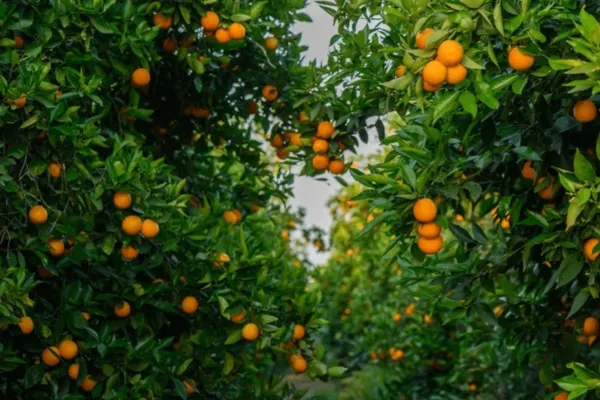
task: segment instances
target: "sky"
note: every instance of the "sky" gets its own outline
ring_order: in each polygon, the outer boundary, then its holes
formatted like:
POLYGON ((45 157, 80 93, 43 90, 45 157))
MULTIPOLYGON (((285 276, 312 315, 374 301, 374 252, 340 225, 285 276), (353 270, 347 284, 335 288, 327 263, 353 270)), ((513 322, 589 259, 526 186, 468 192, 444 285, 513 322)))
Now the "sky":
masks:
MULTIPOLYGON (((329 233, 332 222, 326 202, 340 190, 341 186, 330 174, 326 174, 327 182, 318 181, 311 177, 296 177, 294 188, 294 197, 289 203, 294 210, 303 206, 306 210, 305 227, 317 226, 329 233)), ((294 31, 302 34, 302 44, 308 46, 308 50, 305 56, 305 63, 315 60, 323 64, 327 58, 330 39, 338 30, 333 23, 332 17, 320 8, 315 1, 311 1, 305 11, 312 19, 313 23, 305 22, 296 24, 294 31)), ((357 150, 358 154, 370 154, 375 152, 379 144, 375 134, 371 131, 368 145, 361 144, 357 150)), ((310 261, 316 265, 321 265, 326 261, 329 255, 328 253, 319 253, 311 245, 308 256, 310 261)), ((348 172, 342 176, 348 183, 354 181, 348 172)))

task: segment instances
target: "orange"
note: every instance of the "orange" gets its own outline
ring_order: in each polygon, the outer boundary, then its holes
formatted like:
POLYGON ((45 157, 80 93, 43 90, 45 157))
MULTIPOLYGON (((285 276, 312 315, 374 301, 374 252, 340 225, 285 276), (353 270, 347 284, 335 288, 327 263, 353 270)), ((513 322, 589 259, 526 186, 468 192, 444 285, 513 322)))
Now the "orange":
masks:
POLYGON ((292 363, 292 367, 296 373, 301 373, 305 372, 308 366, 307 361, 302 357, 296 357, 292 363))
POLYGON ((417 47, 423 50, 426 48, 426 41, 429 35, 430 35, 435 32, 434 30, 430 28, 426 28, 425 30, 421 32, 416 35, 416 43, 417 47))
POLYGON ((87 321, 89 321, 91 319, 91 315, 87 312, 81 312, 82 317, 87 321))
POLYGON ((598 319, 594 317, 589 317, 584 320, 583 327, 583 333, 587 336, 597 336, 600 330, 600 323, 598 319))
POLYGON ((192 114, 195 118, 199 118, 204 119, 209 117, 210 115, 210 110, 206 108, 197 107, 193 107, 192 110, 192 114))
POLYGON ((410 316, 414 314, 416 307, 412 304, 410 304, 405 308, 404 313, 409 316, 410 316))
POLYGON ((329 160, 327 156, 320 154, 318 154, 314 156, 312 160, 312 164, 315 169, 315 170, 320 171, 327 169, 329 165, 329 160))
POLYGON ((244 38, 246 34, 246 29, 243 24, 242 24, 238 22, 235 22, 230 25, 228 29, 230 37, 235 40, 239 40, 244 38))
POLYGON ((289 138, 288 140, 291 145, 298 146, 303 146, 304 144, 302 140, 302 137, 300 133, 289 133, 289 138))
POLYGON ((535 180, 536 176, 536 172, 535 168, 534 168, 531 160, 527 160, 524 164, 521 171, 522 175, 525 179, 531 180, 535 180))
POLYGON ((430 222, 430 223, 421 224, 417 227, 417 231, 420 236, 426 239, 432 239, 436 237, 440 236, 441 228, 438 224, 434 222, 430 222))
POLYGON ((27 97, 23 94, 21 96, 14 101, 14 103, 17 109, 21 109, 25 106, 27 101, 27 97))
POLYGON ((98 382, 94 381, 89 375, 85 377, 81 385, 81 389, 85 392, 92 392, 98 382))
POLYGON ((125 218, 122 223, 122 229, 124 233, 130 236, 134 236, 138 234, 142 229, 143 224, 141 218, 135 215, 130 215, 125 218))
POLYGON ((427 314, 425 314, 423 318, 423 320, 425 324, 429 324, 432 323, 433 320, 431 316, 427 314))
POLYGON ((324 121, 320 123, 319 124, 317 128, 317 137, 324 139, 330 139, 332 136, 335 130, 335 129, 334 125, 330 122, 328 121, 324 121))
POLYGON ((477 389, 477 385, 474 383, 469 383, 468 386, 468 390, 471 391, 476 391, 477 389))
POLYGON ((228 210, 223 213, 223 218, 229 223, 233 225, 237 224, 239 222, 237 214, 234 211, 228 210))
POLYGON ((235 214, 237 221, 238 222, 240 222, 242 219, 242 215, 240 210, 236 209, 235 208, 232 212, 235 214))
POLYGON ((76 343, 70 340, 63 340, 59 345, 59 351, 60 355, 63 359, 70 360, 76 357, 78 352, 78 348, 76 343))
POLYGON ((28 335, 32 333, 34 328, 34 323, 32 319, 29 317, 25 316, 20 318, 20 320, 18 324, 21 330, 21 331, 24 335, 28 335))
POLYGON ((48 242, 49 247, 50 245, 49 254, 53 256, 58 257, 64 254, 65 248, 64 244, 62 240, 54 239, 50 239, 48 242))
POLYGON ((399 322, 401 320, 402 316, 400 313, 397 312, 393 314, 393 319, 395 322, 399 322))
POLYGON ((454 40, 446 40, 440 44, 437 50, 437 60, 439 61, 447 67, 453 67, 458 65, 462 60, 464 53, 462 45, 458 42, 454 40))
POLYGON ((245 340, 249 341, 253 341, 257 339, 259 336, 260 331, 257 325, 253 323, 248 323, 243 327, 242 332, 242 336, 245 340))
POLYGON ((595 238, 589 238, 585 243, 583 248, 584 250, 584 254, 587 260, 590 261, 595 261, 598 256, 600 253, 600 251, 593 252, 594 248, 597 246, 600 241, 599 239, 595 238))
POLYGON ((177 41, 171 38, 166 38, 163 42, 163 48, 167 53, 171 53, 175 52, 178 48, 178 46, 177 41))
POLYGON ((129 316, 131 312, 131 308, 129 303, 127 301, 123 301, 123 302, 118 304, 114 306, 114 315, 120 318, 125 318, 129 316))
POLYGON ((157 236, 159 234, 160 230, 159 226, 157 222, 151 219, 145 219, 142 224, 141 232, 144 237, 147 238, 153 238, 157 236))
POLYGON ((500 306, 496 306, 493 310, 494 314, 496 317, 500 317, 503 313, 504 312, 504 308, 500 306))
MULTIPOLYGON (((549 184, 543 189, 537 193, 540 198, 544 200, 551 200, 553 196, 553 178, 549 178, 549 184)), ((546 177, 542 177, 537 180, 536 184, 540 184, 542 182, 547 179, 546 177)))
POLYGON ((55 93, 56 101, 59 101, 62 95, 63 94, 61 90, 56 90, 55 93))
POLYGON ((447 82, 452 85, 457 84, 463 81, 466 77, 468 73, 467 69, 462 64, 458 64, 458 65, 447 68, 447 82))
POLYGON ((148 70, 143 68, 138 68, 132 73, 131 78, 131 82, 133 87, 136 88, 141 88, 149 84, 150 80, 151 80, 151 76, 148 70))
POLYGON ((160 12, 158 12, 158 13, 154 15, 153 22, 155 26, 159 26, 161 30, 168 30, 171 26, 173 22, 173 18, 170 16, 165 16, 160 12))
POLYGON ((216 30, 215 35, 217 42, 224 44, 228 43, 231 39, 231 38, 230 34, 228 30, 224 28, 220 28, 216 30))
POLYGON ((443 83, 446 79, 447 75, 447 70, 446 66, 439 61, 434 60, 427 63, 424 68, 422 72, 423 79, 427 82, 432 85, 439 85, 443 83))
POLYGON ((233 323, 238 324, 242 322, 245 318, 245 316, 246 316, 244 311, 242 311, 240 312, 235 314, 230 317, 230 319, 233 323))
POLYGON ((284 146, 283 137, 281 134, 275 134, 271 140, 271 145, 276 148, 281 148, 284 146))
POLYGON ((139 252, 137 249, 132 246, 125 246, 121 248, 121 253, 122 257, 126 260, 130 260, 134 259, 138 256, 139 252))
POLYGON ((436 253, 442 249, 443 245, 443 241, 441 237, 437 237, 432 239, 427 239, 420 236, 417 242, 418 247, 424 254, 431 255, 436 253))
POLYGON ((318 139, 313 142, 313 144, 312 148, 315 153, 325 153, 329 150, 329 145, 327 141, 322 139, 318 139))
POLYGON ((502 229, 506 230, 510 229, 510 221, 507 219, 502 219, 500 224, 502 229))
POLYGON ((37 205, 31 208, 28 213, 29 220, 34 224, 38 225, 46 222, 48 218, 48 214, 46 210, 43 206, 37 205))
POLYGON ((296 340, 300 340, 304 338, 306 332, 304 326, 297 324, 294 326, 293 339, 296 340))
POLYGON ((124 192, 116 192, 113 197, 113 204, 119 209, 126 209, 130 207, 132 202, 132 199, 131 194, 124 192))
POLYGON ((191 380, 188 380, 184 381, 184 386, 187 394, 193 394, 195 390, 195 382, 191 380))
POLYGON ((440 85, 433 85, 428 82, 424 80, 423 81, 423 87, 424 91, 429 92, 433 92, 437 90, 442 86, 440 85))
POLYGON ((18 49, 22 49, 24 46, 24 42, 23 38, 19 36, 15 36, 14 40, 15 42, 15 48, 18 49))
POLYGON ((256 102, 252 101, 248 101, 248 110, 249 114, 255 114, 258 110, 258 105, 256 102))
POLYGON ((205 16, 201 17, 201 26, 202 24, 204 30, 211 31, 215 31, 218 27, 220 23, 220 19, 218 14, 212 11, 208 11, 205 16))
POLYGON ((398 77, 398 78, 403 76, 406 70, 406 66, 404 65, 400 65, 396 68, 395 72, 395 76, 398 77))
POLYGON ((404 351, 399 349, 395 351, 391 356, 394 361, 400 360, 400 359, 404 358, 405 353, 404 352, 404 351))
POLYGON ((53 178, 57 179, 61 177, 62 169, 61 165, 58 163, 50 163, 49 166, 49 172, 52 178, 53 178))
POLYGON ((457 222, 463 222, 464 220, 464 216, 460 214, 457 214, 455 218, 457 222))
POLYGON ((264 45, 267 50, 269 50, 273 51, 277 49, 278 45, 278 39, 277 39, 274 37, 269 37, 265 39, 264 45))
POLYGON ((275 86, 271 85, 265 85, 262 89, 262 95, 264 99, 268 102, 272 102, 276 100, 278 97, 278 92, 275 86))
POLYGON ((575 119, 581 123, 585 123, 593 121, 596 117, 597 112, 597 108, 594 102, 591 99, 581 100, 581 101, 577 102, 573 108, 573 114, 575 119))
POLYGON ((56 366, 60 363, 59 352, 58 348, 54 346, 51 346, 45 349, 44 349, 41 355, 42 362, 47 366, 52 367, 56 366))
POLYGON ((564 391, 561 392, 554 396, 553 400, 567 400, 569 395, 568 392, 564 391))
POLYGON ((437 214, 437 207, 431 199, 427 198, 423 198, 416 201, 413 207, 413 213, 416 220, 422 223, 426 223, 431 222, 436 218, 437 214))
POLYGON ((345 169, 345 165, 343 161, 341 160, 332 160, 329 164, 329 168, 328 166, 329 171, 333 174, 339 174, 343 173, 345 169))
POLYGON ((531 68, 535 60, 535 58, 520 51, 518 47, 513 47, 509 52, 508 57, 508 61, 510 66, 517 71, 523 71, 527 70, 531 68))
POLYGON ((68 375, 71 379, 76 381, 78 379, 79 373, 79 365, 77 364, 73 364, 69 366, 68 371, 68 375))
POLYGON ((186 296, 183 300, 181 304, 182 309, 184 313, 188 314, 192 314, 196 312, 199 308, 199 304, 196 298, 191 296, 186 296))
POLYGON ((298 121, 302 123, 308 121, 309 119, 309 117, 304 112, 300 112, 298 115, 298 121))
POLYGON ((285 230, 281 232, 280 237, 285 240, 287 240, 289 237, 289 231, 285 230))

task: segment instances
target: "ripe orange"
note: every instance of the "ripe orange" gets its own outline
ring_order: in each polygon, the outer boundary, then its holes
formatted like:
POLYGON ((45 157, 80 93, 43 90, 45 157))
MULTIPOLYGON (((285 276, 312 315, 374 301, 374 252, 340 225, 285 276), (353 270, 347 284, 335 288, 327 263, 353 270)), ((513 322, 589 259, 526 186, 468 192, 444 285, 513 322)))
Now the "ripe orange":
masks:
POLYGON ((116 192, 113 197, 113 204, 119 209, 126 209, 130 207, 132 202, 132 199, 131 194, 124 192, 116 192))
POLYGON ((443 246, 443 242, 442 238, 438 236, 438 237, 431 239, 427 239, 420 236, 417 242, 418 247, 424 254, 431 255, 436 253, 441 250, 443 246))
POLYGON ((458 42, 454 40, 446 40, 440 44, 437 50, 437 60, 439 61, 447 67, 453 67, 458 65, 462 60, 464 52, 462 45, 458 42))
POLYGON ((405 308, 404 313, 405 314, 409 316, 413 315, 414 313, 416 308, 414 304, 410 304, 405 308))
POLYGON ((24 42, 23 38, 19 36, 15 36, 14 40, 15 42, 15 48, 18 49, 22 49, 24 46, 24 42))
POLYGON ((59 350, 60 356, 64 359, 69 360, 74 358, 77 356, 78 350, 76 343, 70 340, 63 340, 59 345, 59 350))
POLYGON ((458 65, 447 68, 447 82, 452 85, 457 84, 463 81, 467 76, 468 72, 466 68, 462 64, 458 64, 458 65))
POLYGON ((327 169, 329 165, 329 161, 328 157, 322 154, 318 154, 314 156, 312 160, 312 164, 315 169, 315 170, 320 171, 327 169))
POLYGON ((575 119, 581 123, 585 123, 593 121, 596 117, 597 112, 597 108, 594 102, 589 99, 585 99, 587 100, 582 100, 576 103, 573 108, 573 114, 575 119))
POLYGON ((295 372, 299 374, 305 372, 308 366, 307 361, 302 357, 296 357, 292 363, 292 368, 293 368, 295 372))
POLYGON ((25 106, 27 102, 27 98, 26 95, 22 94, 21 96, 14 101, 14 103, 17 109, 21 109, 25 106))
POLYGON ((240 210, 239 209, 235 209, 232 211, 235 215, 238 223, 239 222, 242 220, 242 214, 240 210))
POLYGON ((561 392, 554 396, 553 400, 567 400, 569 395, 568 392, 564 391, 561 392))
POLYGON ((521 171, 522 175, 525 179, 531 180, 535 180, 536 176, 536 172, 535 168, 534 168, 531 160, 527 160, 524 164, 521 171))
POLYGON ((423 198, 416 201, 413 207, 413 213, 416 220, 422 223, 426 223, 431 222, 436 218, 437 214, 437 207, 431 199, 427 198, 423 198))
POLYGON ((220 28, 216 30, 215 35, 217 42, 224 44, 228 43, 231 39, 231 38, 230 34, 228 30, 224 28, 220 28))
POLYGON ((228 210, 223 213, 223 218, 229 223, 233 225, 237 224, 239 222, 237 214, 234 211, 228 210))
POLYGON ((423 80, 432 85, 439 85, 443 83, 446 79, 447 75, 447 70, 446 66, 439 61, 434 60, 427 63, 424 68, 422 72, 423 80))
POLYGON ((276 148, 278 149, 283 147, 284 146, 283 137, 281 134, 276 134, 272 137, 271 141, 271 145, 276 148))
POLYGON ((161 30, 168 30, 171 26, 173 22, 173 18, 170 16, 165 16, 160 12, 159 12, 154 15, 153 22, 155 26, 159 26, 161 30))
POLYGON ((507 219, 502 219, 500 223, 502 229, 506 230, 510 229, 510 221, 507 219))
POLYGON ((300 133, 288 133, 288 140, 290 144, 290 145, 299 146, 303 146, 304 144, 302 140, 302 137, 300 133))
POLYGON ((309 117, 304 112, 300 112, 298 115, 298 121, 302 123, 308 121, 309 119, 309 117))
POLYGON ((134 236, 140 233, 143 224, 141 218, 135 215, 130 215, 125 218, 122 222, 122 229, 124 233, 130 236, 134 236))
POLYGON ((468 390, 473 392, 477 390, 477 385, 474 383, 469 383, 468 386, 468 390))
POLYGON ((583 333, 587 336, 597 336, 600 331, 600 323, 598 319, 594 317, 588 317, 584 320, 583 327, 583 333))
POLYGON ((249 114, 255 114, 258 110, 258 104, 254 101, 248 101, 248 110, 249 114))
POLYGON ((242 311, 240 312, 235 314, 230 317, 230 319, 233 323, 238 324, 242 322, 245 318, 245 316, 246 316, 244 311, 242 311))
POLYGON ((58 163, 53 163, 55 162, 51 163, 50 162, 48 169, 51 176, 53 178, 57 179, 61 177, 62 169, 61 165, 58 163))
POLYGON ((206 108, 197 107, 193 107, 192 110, 192 114, 195 118, 204 119, 209 117, 210 115, 210 110, 206 108))
POLYGON ((540 184, 542 182, 547 179, 549 179, 549 183, 548 186, 537 193, 540 198, 544 200, 551 200, 553 196, 553 179, 552 177, 546 178, 547 177, 542 177, 537 180, 536 184, 540 184))
POLYGON ((242 332, 242 336, 245 340, 249 341, 253 341, 257 339, 259 337, 260 331, 257 325, 253 323, 248 323, 243 327, 242 332))
POLYGON ((285 230, 281 232, 280 237, 285 240, 287 240, 289 237, 289 231, 285 230))
POLYGON ((400 65, 396 68, 395 72, 395 76, 398 77, 398 78, 403 76, 406 70, 406 66, 404 65, 400 65))
POLYGON ((417 227, 417 231, 420 236, 426 239, 432 239, 439 236, 441 231, 441 227, 436 223, 435 222, 431 222, 429 223, 421 224, 417 227))
POLYGON ((402 316, 400 313, 397 312, 393 314, 393 319, 395 322, 399 322, 401 320, 402 316))
POLYGON ((333 174, 340 174, 344 172, 345 170, 345 165, 343 161, 337 159, 335 160, 330 161, 328 169, 333 174))
POLYGON ((20 318, 20 320, 18 324, 21 330, 21 331, 24 335, 28 335, 32 333, 34 328, 34 323, 32 319, 29 317, 25 316, 20 318))
POLYGON ((159 234, 160 230, 158 223, 151 219, 145 219, 142 224, 141 231, 142 235, 146 238, 153 238, 157 236, 159 234))
POLYGON ((423 81, 423 87, 424 91, 429 92, 433 92, 437 90, 442 86, 440 85, 433 85, 428 82, 424 80, 423 81))
POLYGON ((184 381, 184 386, 187 394, 193 394, 195 390, 195 382, 192 380, 188 380, 184 381))
POLYGON ((509 51, 508 60, 510 66, 517 71, 523 71, 527 70, 531 68, 535 60, 535 58, 520 51, 518 47, 514 47, 509 51))
POLYGON ((131 308, 129 303, 126 301, 122 301, 124 302, 115 305, 114 308, 114 315, 120 318, 125 318, 129 316, 131 312, 131 308))
POLYGON ((269 50, 273 51, 277 49, 278 45, 278 39, 277 39, 274 37, 269 37, 265 39, 265 41, 264 45, 267 50, 269 50))
POLYGON ((58 348, 54 346, 51 346, 45 349, 44 349, 41 355, 42 362, 47 366, 52 367, 56 366, 60 363, 60 359, 59 357, 60 353, 58 348))
POLYGON ((50 239, 48 242, 49 247, 50 245, 49 254, 55 257, 58 257, 64 254, 65 248, 63 241, 58 239, 50 239))
POLYGON ((91 315, 87 312, 81 312, 82 317, 87 321, 89 321, 91 319, 91 315))
POLYGON ((594 248, 597 246, 600 241, 599 239, 595 238, 589 238, 585 243, 583 248, 585 257, 589 261, 595 261, 598 256, 600 253, 600 251, 593 252, 594 248))
POLYGON ((124 259, 129 261, 134 259, 138 256, 139 252, 137 249, 132 246, 125 246, 121 248, 121 254, 124 259))
POLYGON ((92 392, 95 387, 97 383, 97 382, 92 379, 88 374, 84 379, 81 385, 81 389, 85 392, 92 392))
POLYGON ((133 87, 136 88, 141 88, 149 84, 151 77, 149 71, 143 68, 138 68, 132 73, 131 78, 131 82, 133 87))
POLYGON ((242 24, 238 22, 235 22, 230 25, 228 30, 230 35, 231 39, 238 40, 242 39, 245 37, 246 33, 246 29, 243 24, 242 24))
POLYGON ((182 309, 184 313, 188 314, 192 314, 196 312, 199 308, 199 304, 196 298, 191 296, 186 296, 183 300, 181 304, 182 309))
POLYGON ((393 352, 393 354, 391 354, 391 358, 395 361, 399 360, 403 358, 405 354, 403 350, 398 349, 393 352))
POLYGON ((426 46, 426 41, 429 35, 430 35, 435 32, 434 30, 430 28, 426 28, 425 30, 421 32, 416 35, 416 44, 419 49, 424 50, 425 50, 426 46))
POLYGON ((320 122, 317 128, 317 137, 324 139, 330 139, 332 136, 335 130, 334 126, 331 122, 327 121, 322 121, 324 122, 320 122))
POLYGON ((46 222, 48 218, 48 214, 46 210, 43 206, 37 205, 35 206, 34 206, 29 210, 28 215, 30 222, 37 225, 42 224, 46 222))
POLYGON ((204 30, 209 31, 215 31, 218 27, 220 23, 220 19, 218 14, 212 11, 208 11, 202 18, 201 16, 201 26, 202 24, 204 30))
POLYGON ((171 53, 175 52, 178 48, 178 44, 177 41, 172 38, 166 38, 163 42, 163 48, 167 53, 171 53))
POLYGON ((318 139, 313 142, 313 144, 312 148, 315 153, 325 153, 329 150, 329 145, 327 141, 322 139, 318 139))
POLYGON ((294 340, 300 340, 304 338, 306 332, 304 326, 297 324, 296 324, 294 328, 293 337, 294 340))
POLYGON ((262 89, 262 95, 264 99, 268 102, 272 102, 278 99, 278 93, 276 87, 272 85, 265 85, 262 89))
POLYGON ((456 221, 459 222, 463 222, 464 220, 464 216, 460 214, 457 214, 455 217, 456 221))
POLYGON ((79 373, 79 365, 77 364, 73 364, 69 366, 68 371, 68 375, 71 379, 76 381, 78 379, 79 373))

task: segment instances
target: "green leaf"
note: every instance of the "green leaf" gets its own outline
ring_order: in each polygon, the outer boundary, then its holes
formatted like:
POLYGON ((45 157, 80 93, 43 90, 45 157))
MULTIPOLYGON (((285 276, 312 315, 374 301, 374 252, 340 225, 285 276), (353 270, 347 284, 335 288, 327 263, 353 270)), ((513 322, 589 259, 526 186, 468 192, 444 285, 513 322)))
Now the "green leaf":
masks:
POLYGON ((267 3, 267 1, 260 1, 253 6, 250 12, 250 15, 252 19, 257 19, 260 15, 263 9, 267 3))
POLYGON ((463 91, 460 96, 459 101, 465 111, 472 115, 473 118, 476 118, 477 114, 477 101, 475 96, 469 91, 463 91))
POLYGON ((117 33, 117 31, 114 25, 108 23, 101 17, 90 17, 90 19, 95 28, 100 32, 106 34, 110 34, 117 33))
POLYGON ((191 22, 191 17, 189 8, 184 5, 180 5, 179 7, 180 13, 182 17, 186 24, 190 24, 191 22))
POLYGON ((476 243, 476 242, 467 231, 463 228, 459 226, 452 223, 450 223, 449 227, 452 232, 453 235, 460 241, 466 243, 476 243))
POLYGON ((576 202, 574 201, 569 204, 566 221, 566 228, 567 230, 571 228, 575 223, 577 218, 583 209, 583 207, 576 202))
POLYGON ((243 14, 236 14, 232 16, 231 15, 231 19, 236 22, 243 22, 249 20, 253 18, 249 15, 243 14))
POLYGON ((594 181, 596 177, 595 170, 593 166, 581 153, 577 148, 574 160, 574 172, 577 177, 578 178, 583 181, 594 181))
POLYGON ((494 20, 494 24, 496 28, 503 37, 504 35, 504 28, 503 23, 502 10, 501 1, 498 1, 498 2, 495 7, 493 13, 494 20))
POLYGON ((575 279, 583 267, 584 264, 581 258, 576 254, 572 254, 564 259, 559 270, 559 274, 557 282, 557 289, 569 283, 574 279, 575 279))
POLYGON ((341 377, 348 369, 344 367, 336 366, 338 367, 329 367, 327 371, 328 375, 332 377, 337 378, 341 377))
POLYGON ((573 315, 585 304, 588 299, 590 295, 589 291, 583 290, 581 290, 574 299, 571 308, 567 317, 568 318, 569 318, 573 315))
POLYGON ((476 62, 469 57, 468 56, 464 56, 461 63, 468 69, 475 70, 484 70, 485 68, 481 65, 476 62))
POLYGON ((512 91, 516 94, 521 94, 526 85, 528 80, 528 76, 526 75, 519 75, 517 79, 512 83, 512 91))
POLYGON ((235 343, 239 342, 242 338, 242 333, 241 328, 230 333, 227 338, 224 344, 227 345, 235 344, 235 343))
POLYGON ((234 359, 233 355, 228 352, 225 352, 225 361, 223 367, 222 373, 223 375, 227 375, 233 370, 234 364, 234 359))
POLYGON ((41 364, 34 365, 29 368, 28 369, 25 374, 25 388, 28 389, 40 383, 45 373, 44 365, 40 363, 41 364))
POLYGON ((188 368, 191 363, 192 363, 194 359, 192 358, 188 358, 178 367, 177 371, 177 375, 180 376, 184 374, 188 368))
POLYGON ((176 392, 182 399, 187 400, 188 396, 185 385, 184 384, 181 380, 176 379, 172 379, 174 383, 176 392))
POLYGON ((411 74, 407 74, 403 76, 384 83, 382 83, 382 86, 392 89, 397 90, 404 90, 409 86, 412 81, 413 77, 411 74))
POLYGON ((19 129, 23 129, 29 127, 33 125, 39 120, 39 115, 37 114, 35 114, 22 123, 19 129))
POLYGON ((455 91, 448 93, 443 96, 436 102, 433 115, 435 121, 437 120, 445 114, 452 111, 456 108, 456 104, 458 99, 460 95, 460 91, 455 91))
POLYGON ((490 108, 495 110, 499 108, 499 102, 493 93, 489 84, 482 82, 478 82, 475 84, 476 90, 477 98, 490 108))

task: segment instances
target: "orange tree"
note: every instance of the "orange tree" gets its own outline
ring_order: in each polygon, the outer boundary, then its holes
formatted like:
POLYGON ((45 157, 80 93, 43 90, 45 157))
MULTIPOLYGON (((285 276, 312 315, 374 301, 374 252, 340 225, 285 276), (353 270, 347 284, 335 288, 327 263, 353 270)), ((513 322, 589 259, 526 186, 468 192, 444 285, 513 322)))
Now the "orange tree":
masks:
MULTIPOLYGON (((366 187, 354 200, 365 200, 382 211, 365 229, 385 222, 394 238, 387 249, 402 257, 409 256, 410 264, 403 267, 402 282, 407 285, 422 284, 415 294, 433 308, 457 318, 479 318, 502 333, 496 347, 504 350, 506 367, 525 374, 531 369, 539 372, 540 381, 552 395, 564 396, 552 382, 566 373, 565 364, 576 359, 589 366, 598 360, 592 348, 598 334, 597 281, 597 128, 595 94, 599 89, 596 71, 600 28, 595 3, 550 2, 465 0, 453 2, 384 1, 322 2, 325 9, 334 16, 340 27, 329 61, 329 85, 309 85, 304 92, 311 97, 304 106, 332 120, 337 130, 331 139, 348 136, 366 138, 365 129, 375 128, 384 139, 383 117, 391 113, 397 121, 395 133, 382 141, 391 148, 382 162, 369 166, 370 173, 352 170, 353 177, 366 187), (497 318, 492 309, 500 306, 504 311, 497 318)), ((557 382, 575 398, 590 389, 576 376, 557 382)))
POLYGON ((342 369, 323 364, 325 348, 314 344, 314 331, 325 322, 312 316, 321 299, 318 291, 304 291, 308 278, 280 237, 286 217, 279 210, 290 191, 291 175, 272 171, 253 134, 300 126, 290 96, 307 73, 299 64, 302 50, 289 28, 294 21, 308 18, 299 11, 305 2, 176 1, 111 1, 1 3, 0 8, 0 154, 0 249, 0 395, 7 399, 79 399, 85 391, 95 398, 115 399, 138 398, 161 399, 206 396, 214 398, 278 398, 297 395, 280 378, 291 371, 325 378, 342 374, 342 369))

